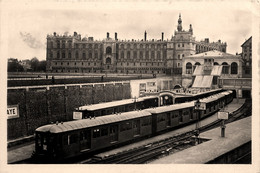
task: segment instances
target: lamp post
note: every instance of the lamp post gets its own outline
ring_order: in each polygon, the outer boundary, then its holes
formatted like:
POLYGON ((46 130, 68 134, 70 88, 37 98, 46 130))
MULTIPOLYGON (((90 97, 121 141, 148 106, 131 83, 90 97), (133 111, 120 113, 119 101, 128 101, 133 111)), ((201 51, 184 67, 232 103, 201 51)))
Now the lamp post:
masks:
POLYGON ((199 134, 200 122, 200 116, 201 116, 200 114, 201 110, 206 110, 206 103, 204 102, 200 102, 199 98, 194 104, 194 108, 197 112, 197 118, 196 127, 194 132, 195 138, 195 145, 199 144, 200 143, 199 138, 199 136, 200 132, 199 134))

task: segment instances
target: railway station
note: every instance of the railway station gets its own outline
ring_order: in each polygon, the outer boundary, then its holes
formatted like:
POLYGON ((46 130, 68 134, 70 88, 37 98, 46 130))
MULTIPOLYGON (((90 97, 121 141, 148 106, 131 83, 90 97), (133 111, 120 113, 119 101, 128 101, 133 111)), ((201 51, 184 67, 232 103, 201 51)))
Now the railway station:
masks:
MULTIPOLYGON (((233 42, 224 42, 220 40, 211 43, 208 38, 202 41, 196 40, 195 30, 202 27, 190 24, 188 30, 184 29, 186 19, 190 21, 189 17, 179 13, 174 18, 176 27, 171 29, 170 38, 165 38, 166 32, 162 32, 161 39, 148 39, 148 29, 144 34, 144 39, 120 39, 115 31, 115 38, 111 38, 107 31, 107 37, 101 40, 96 40, 91 36, 82 36, 76 32, 72 35, 68 33, 61 35, 53 31, 53 34, 46 34, 45 57, 46 61, 45 71, 37 72, 8 72, 7 87, 7 165, 11 165, 74 164, 80 165, 135 164, 145 164, 151 167, 155 165, 202 164, 206 165, 219 164, 250 165, 255 164, 253 144, 255 140, 253 134, 255 110, 253 103, 254 97, 252 75, 252 36, 247 37, 236 49, 243 52, 233 54, 228 52, 228 44, 232 47, 238 46, 233 42)), ((214 38, 222 35, 216 33, 214 38)), ((29 66, 26 62, 22 61, 24 65, 29 66)))

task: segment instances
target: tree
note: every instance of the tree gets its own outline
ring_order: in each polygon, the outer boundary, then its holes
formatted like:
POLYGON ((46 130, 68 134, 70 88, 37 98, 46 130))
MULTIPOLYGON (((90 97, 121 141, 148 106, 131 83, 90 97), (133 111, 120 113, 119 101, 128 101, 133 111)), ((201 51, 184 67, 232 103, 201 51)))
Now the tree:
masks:
POLYGON ((31 65, 32 71, 38 71, 39 64, 39 60, 35 57, 31 59, 31 65))
POLYGON ((13 58, 9 58, 8 61, 8 72, 20 72, 24 71, 23 66, 20 64, 19 64, 18 60, 13 58))
POLYGON ((46 72, 46 62, 47 61, 43 60, 39 62, 38 71, 41 71, 46 72))

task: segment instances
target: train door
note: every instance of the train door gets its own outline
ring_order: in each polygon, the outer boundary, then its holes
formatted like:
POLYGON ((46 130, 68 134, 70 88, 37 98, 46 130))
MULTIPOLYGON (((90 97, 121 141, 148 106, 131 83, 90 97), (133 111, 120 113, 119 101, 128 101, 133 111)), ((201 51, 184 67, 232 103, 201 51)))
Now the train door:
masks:
POLYGON ((179 123, 182 123, 183 121, 183 119, 182 110, 179 110, 179 123))
POLYGON ((140 120, 138 119, 139 120, 134 120, 133 123, 133 135, 136 136, 136 135, 140 135, 140 120))
POLYGON ((171 126, 171 116, 170 112, 167 113, 166 121, 167 125, 166 123, 167 126, 171 126))
POLYGON ((83 130, 85 131, 81 131, 80 134, 80 151, 82 151, 87 150, 91 148, 91 131, 89 130, 83 130))
POLYGON ((118 141, 118 125, 111 125, 110 128, 110 135, 109 133, 110 138, 110 142, 113 142, 118 141))

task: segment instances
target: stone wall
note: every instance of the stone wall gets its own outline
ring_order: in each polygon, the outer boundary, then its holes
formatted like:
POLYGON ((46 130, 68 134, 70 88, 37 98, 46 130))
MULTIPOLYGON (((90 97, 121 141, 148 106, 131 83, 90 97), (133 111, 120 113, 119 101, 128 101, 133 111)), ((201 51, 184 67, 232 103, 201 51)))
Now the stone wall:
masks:
POLYGON ((36 128, 43 125, 53 122, 60 121, 67 121, 72 120, 73 116, 73 110, 78 107, 83 105, 92 104, 111 101, 116 100, 127 99, 131 97, 130 84, 129 82, 113 82, 115 83, 107 82, 109 83, 89 84, 80 84, 62 85, 38 87, 33 87, 9 88, 7 90, 7 105, 19 105, 19 118, 8 119, 7 125, 8 129, 8 140, 14 139, 25 136, 33 135, 36 128))

